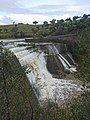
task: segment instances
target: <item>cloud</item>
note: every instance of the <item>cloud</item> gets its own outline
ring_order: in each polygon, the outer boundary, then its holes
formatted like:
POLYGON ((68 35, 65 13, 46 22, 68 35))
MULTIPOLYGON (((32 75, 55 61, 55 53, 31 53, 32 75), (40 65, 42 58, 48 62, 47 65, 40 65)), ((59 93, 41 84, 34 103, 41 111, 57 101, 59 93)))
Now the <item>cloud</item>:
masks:
MULTIPOLYGON (((3 11, 7 11, 9 9, 14 8, 12 7, 17 6, 16 2, 13 0, 3 0, 1 1, 0 2, 0 10, 3 11)), ((16 0, 16 1, 17 1, 18 0, 16 0)))
POLYGON ((71 5, 64 4, 62 5, 42 5, 31 8, 33 9, 33 14, 38 14, 45 15, 49 15, 50 17, 50 15, 54 16, 61 15, 68 13, 75 13, 76 11, 77 10, 72 10, 70 9, 71 5))
POLYGON ((50 16, 41 15, 33 14, 29 14, 31 15, 27 14, 23 15, 25 14, 10 14, 9 17, 14 20, 15 20, 16 23, 20 23, 18 22, 26 23, 33 23, 33 21, 38 21, 38 23, 42 23, 43 21, 48 20, 48 21, 52 19, 52 17, 50 16), (17 22, 16 22, 16 21, 17 21, 17 22))
POLYGON ((47 15, 40 15, 34 14, 30 15, 26 14, 28 15, 20 14, 10 14, 9 17, 14 20, 15 20, 15 23, 20 23, 18 22, 23 23, 28 23, 32 24, 34 20, 35 21, 38 21, 39 24, 43 23, 45 21, 51 21, 53 19, 58 19, 56 20, 65 19, 71 16, 70 15, 70 14, 67 13, 62 15, 53 16, 49 15, 51 16, 47 15))
POLYGON ((86 3, 84 0, 80 1, 82 0, 62 0, 64 1, 58 0, 44 0, 46 1, 39 0, 33 1, 35 0, 1 0, 0 3, 0 14, 2 17, 1 21, 0 22, 2 22, 6 24, 7 22, 7 24, 13 21, 20 22, 28 23, 33 21, 36 20, 42 22, 40 21, 44 22, 42 21, 53 19, 53 18, 58 19, 62 19, 63 16, 63 19, 67 18, 67 16, 72 17, 75 15, 80 15, 80 16, 85 13, 88 14, 89 14, 90 10, 90 4, 89 0, 86 0, 86 3))
MULTIPOLYGON (((7 8, 7 12, 9 14, 13 14, 11 13, 16 14, 31 14, 46 15, 57 15, 62 14, 75 12, 75 10, 71 10, 70 8, 70 10, 68 9, 72 6, 68 5, 39 5, 41 6, 32 7, 27 9, 18 7, 18 8, 15 6, 12 8, 13 7, 7 8)), ((2 11, 6 11, 5 9, 2 11)))
POLYGON ((84 0, 82 0, 82 2, 80 5, 80 0, 76 1, 78 0, 68 0, 68 3, 67 0, 59 1, 61 0, 44 0, 46 1, 39 0, 35 1, 31 0, 4 0, 0 1, 0 11, 8 14, 37 14, 41 15, 39 14, 43 15, 41 14, 46 15, 53 15, 57 14, 55 15, 70 13, 72 14, 73 11, 75 14, 75 10, 77 12, 78 9, 76 8, 80 7, 82 9, 80 10, 80 8, 78 12, 81 11, 82 12, 86 11, 87 12, 89 8, 89 5, 87 4, 85 4, 84 0), (87 8, 88 9, 83 9, 85 8, 83 7, 87 8), (79 6, 78 4, 79 2, 79 6), (83 4, 84 2, 84 6, 83 4))
POLYGON ((13 14, 11 13, 16 14, 37 14, 41 15, 39 14, 43 15, 41 14, 46 15, 51 15, 49 14, 54 15, 64 14, 68 12, 68 13, 73 12, 74 12, 78 9, 71 10, 71 8, 69 11, 69 7, 70 8, 72 7, 73 9, 73 6, 77 7, 74 1, 76 0, 73 0, 73 2, 69 1, 67 3, 67 0, 63 0, 63 2, 62 2, 58 0, 45 0, 47 1, 37 0, 36 2, 32 0, 31 1, 29 0, 2 0, 4 1, 0 1, 0 11, 4 12, 8 14, 13 14), (38 5, 35 5, 36 4, 38 5))
POLYGON ((13 21, 10 17, 5 16, 1 18, 0 23, 9 24, 13 23, 14 19, 13 21))

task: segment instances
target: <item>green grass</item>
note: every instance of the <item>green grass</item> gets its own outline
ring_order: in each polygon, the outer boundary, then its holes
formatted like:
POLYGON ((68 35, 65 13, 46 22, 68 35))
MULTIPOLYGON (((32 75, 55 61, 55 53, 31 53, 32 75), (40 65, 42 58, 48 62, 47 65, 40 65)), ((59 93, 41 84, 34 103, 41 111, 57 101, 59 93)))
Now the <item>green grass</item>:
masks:
POLYGON ((0 69, 0 120, 31 120, 32 116, 34 116, 34 109, 38 106, 38 102, 36 97, 28 80, 24 71, 21 67, 17 59, 14 55, 7 51, 7 52, 0 54, 0 68, 3 68, 2 70, 0 69))
POLYGON ((1 40, 3 38, 14 38, 14 36, 11 34, 13 34, 12 29, 16 27, 17 29, 15 34, 17 35, 15 37, 17 38, 21 38, 22 36, 21 35, 21 31, 23 33, 23 37, 28 37, 40 36, 44 36, 49 35, 50 31, 49 28, 50 24, 48 27, 46 27, 42 25, 37 25, 23 24, 13 24, 15 25, 11 24, 13 25, 0 25, 0 36, 1 40))

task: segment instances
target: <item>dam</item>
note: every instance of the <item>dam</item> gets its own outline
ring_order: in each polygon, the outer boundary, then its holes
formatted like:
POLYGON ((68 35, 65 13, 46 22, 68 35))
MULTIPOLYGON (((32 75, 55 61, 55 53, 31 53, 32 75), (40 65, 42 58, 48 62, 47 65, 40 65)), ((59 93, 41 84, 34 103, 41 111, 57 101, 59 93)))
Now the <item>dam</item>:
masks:
MULTIPOLYGON (((82 89, 81 89, 82 87, 77 80, 67 79, 63 77, 60 78, 54 77, 54 75, 49 71, 47 62, 48 60, 48 56, 54 56, 58 63, 56 61, 57 66, 61 65, 63 67, 59 67, 60 71, 67 74, 76 72, 77 70, 76 64, 66 44, 56 43, 35 43, 31 43, 23 41, 19 42, 15 41, 15 42, 4 43, 4 47, 14 53, 14 54, 17 58, 24 69, 28 79, 35 93, 40 104, 41 105, 42 105, 49 100, 53 102, 57 102, 60 105, 67 101, 72 99, 72 98, 77 96, 81 93, 82 89)), ((56 68, 52 68, 54 72, 56 68)), ((52 64, 51 68, 53 66, 53 62, 52 64)), ((49 60, 50 62, 50 59, 49 60)))

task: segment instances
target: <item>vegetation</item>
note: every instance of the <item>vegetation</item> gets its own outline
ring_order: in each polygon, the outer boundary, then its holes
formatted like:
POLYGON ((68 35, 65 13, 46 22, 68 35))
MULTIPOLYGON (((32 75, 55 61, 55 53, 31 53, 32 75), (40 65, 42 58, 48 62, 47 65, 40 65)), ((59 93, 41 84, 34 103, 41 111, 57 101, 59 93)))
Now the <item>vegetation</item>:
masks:
POLYGON ((0 38, 23 38, 28 37, 41 36, 56 35, 68 34, 75 33, 73 34, 77 33, 76 34, 81 31, 81 30, 87 28, 85 27, 90 26, 90 14, 88 15, 84 14, 82 17, 76 16, 75 15, 72 19, 70 18, 65 19, 67 20, 60 19, 62 20, 58 20, 54 19, 49 22, 51 23, 49 23, 46 21, 44 21, 42 25, 39 25, 37 21, 33 21, 33 25, 20 23, 16 24, 8 25, 1 25, 0 28, 0 38))
POLYGON ((1 47, 0 48, 0 120, 29 120, 33 120, 34 114, 34 109, 38 106, 38 102, 33 91, 31 86, 30 85, 28 80, 27 79, 23 69, 21 69, 21 67, 15 56, 11 52, 6 50, 1 47))
POLYGON ((73 55, 77 62, 79 66, 78 67, 78 72, 76 74, 77 77, 84 82, 84 86, 87 86, 87 83, 90 83, 90 33, 89 35, 90 31, 90 28, 88 27, 84 29, 84 30, 79 33, 78 37, 79 41, 76 42, 75 45, 73 49, 73 55))
MULTIPOLYGON (((58 106, 57 103, 53 103, 49 101, 47 106, 42 107, 39 105, 35 95, 30 85, 24 72, 15 56, 9 51, 0 46, 0 120, 90 120, 90 92, 85 89, 85 93, 82 94, 79 98, 75 99, 71 102, 63 104, 62 106, 58 106)), ((72 54, 78 65, 78 72, 74 75, 79 78, 78 79, 83 81, 84 84, 83 84, 85 88, 88 87, 90 91, 90 88, 90 15, 83 14, 85 15, 81 16, 83 17, 75 16, 72 18, 74 19, 68 18, 65 20, 62 19, 60 20, 53 19, 50 23, 50 24, 46 21, 44 21, 43 25, 38 25, 37 23, 39 22, 35 21, 32 23, 36 25, 22 24, 20 23, 16 25, 12 25, 0 26, 0 38, 17 38, 30 37, 39 36, 58 35, 76 33, 78 38, 78 39, 73 46, 72 50, 72 54)), ((49 56, 48 59, 48 65, 49 63, 49 57, 53 58, 52 59, 52 63, 57 64, 54 62, 58 62, 58 59, 55 59, 54 56, 49 56)), ((59 66, 55 67, 56 71, 51 71, 51 73, 57 74, 59 66)), ((54 66, 49 66, 49 68, 54 66)))
POLYGON ((80 98, 76 99, 74 99, 71 103, 67 104, 69 103, 62 104, 62 107, 60 107, 56 104, 58 103, 53 103, 49 101, 48 102, 47 106, 41 107, 40 107, 36 98, 28 81, 24 72, 23 69, 21 69, 20 65, 16 58, 11 52, 6 50, 1 47, 0 50, 0 120, 43 120, 41 119, 46 120, 89 120, 90 118, 90 94, 88 93, 84 93, 80 98))

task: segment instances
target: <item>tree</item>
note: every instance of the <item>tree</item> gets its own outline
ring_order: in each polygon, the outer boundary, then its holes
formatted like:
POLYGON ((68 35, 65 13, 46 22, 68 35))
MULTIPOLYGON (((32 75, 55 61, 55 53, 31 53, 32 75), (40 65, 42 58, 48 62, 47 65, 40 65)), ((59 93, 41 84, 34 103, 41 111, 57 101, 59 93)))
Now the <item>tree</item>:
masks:
POLYGON ((64 20, 62 19, 61 18, 60 22, 64 23, 64 20))
POLYGON ((44 26, 48 26, 48 22, 46 21, 44 21, 43 24, 44 26))
POLYGON ((81 17, 78 16, 74 16, 73 19, 73 21, 75 21, 79 18, 81 17))
POLYGON ((61 26, 63 30, 64 28, 64 20, 62 18, 61 20, 57 20, 57 25, 56 23, 57 28, 61 26))
POLYGON ((56 19, 51 19, 53 20, 49 22, 53 25, 55 25, 55 23, 56 19))
POLYGON ((65 19, 66 22, 72 22, 71 18, 66 18, 68 19, 65 19))
POLYGON ((87 17, 89 16, 85 14, 84 13, 82 18, 85 19, 89 18, 87 17))
POLYGON ((82 22, 83 22, 88 19, 88 15, 84 14, 83 15, 80 20, 82 22))
POLYGON ((37 21, 33 21, 33 24, 37 25, 35 24, 39 23, 37 21))
POLYGON ((13 21, 13 26, 15 23, 15 21, 13 21))

